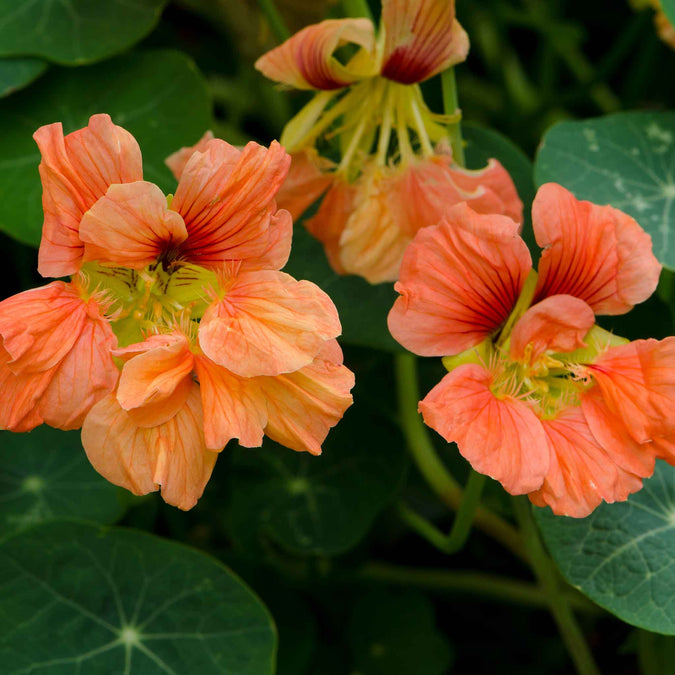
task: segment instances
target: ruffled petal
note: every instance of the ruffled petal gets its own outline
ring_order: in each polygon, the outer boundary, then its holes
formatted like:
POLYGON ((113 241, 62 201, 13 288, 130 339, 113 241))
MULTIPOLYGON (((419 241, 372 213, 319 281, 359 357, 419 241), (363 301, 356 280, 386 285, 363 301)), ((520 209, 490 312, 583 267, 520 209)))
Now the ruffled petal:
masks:
POLYGON ((471 464, 474 469, 499 481, 510 494, 527 494, 540 488, 549 468, 549 452, 547 439, 540 420, 524 402, 510 397, 497 398, 490 389, 493 377, 489 370, 474 364, 465 364, 447 374, 418 406, 426 424, 434 429, 449 442, 456 442, 460 452, 471 464))
POLYGON ((536 299, 558 294, 574 295, 588 303, 596 314, 622 314, 649 297, 656 288, 661 267, 652 252, 651 238, 631 216, 609 206, 598 206, 589 202, 577 200, 568 190, 554 183, 547 183, 539 189, 533 205, 533 225, 537 243, 544 248, 539 264, 539 280, 536 293, 536 299))
POLYGON ((59 364, 72 349, 82 331, 88 315, 88 307, 73 286, 60 281, 55 281, 45 286, 22 292, 0 302, 0 334, 4 341, 4 347, 11 356, 9 366, 13 372, 42 372, 59 364))
POLYGON ((290 157, 276 141, 267 149, 251 141, 241 152, 220 139, 208 141, 205 152, 195 152, 186 164, 171 207, 183 217, 188 233, 188 238, 181 248, 181 254, 184 259, 206 267, 219 267, 226 261, 258 258, 268 249, 270 220, 276 211, 275 197, 288 172, 290 157))
POLYGON ((545 479, 540 489, 528 495, 531 501, 538 506, 550 506, 555 514, 581 518, 588 516, 603 500, 609 503, 626 500, 628 496, 642 488, 642 479, 614 463, 611 456, 597 441, 591 432, 581 407, 575 406, 562 410, 555 419, 542 420, 542 425, 549 442, 550 451, 550 466, 545 479))
POLYGON ((389 315, 388 326, 394 338, 413 353, 426 356, 440 356, 456 354, 476 345, 500 327, 512 311, 531 268, 531 259, 525 243, 518 235, 519 225, 507 217, 478 215, 465 204, 458 204, 448 211, 448 218, 438 225, 421 229, 404 254, 399 280, 394 288, 402 295, 396 301, 389 315))
POLYGON ((324 342, 340 334, 341 328, 335 307, 329 297, 311 282, 295 280, 287 274, 274 271, 241 272, 232 280, 223 299, 212 304, 205 313, 199 328, 200 347, 209 358, 240 376, 277 375, 297 370, 311 363, 324 342))
POLYGON ((365 77, 376 74, 374 26, 368 18, 348 18, 346 19, 332 19, 304 28, 280 45, 265 54, 256 61, 255 67, 269 79, 297 89, 312 89, 329 90, 342 88, 365 77), (350 64, 344 65, 334 56, 335 50, 346 44, 354 44, 374 55, 364 69, 361 57, 350 69, 350 64))
POLYGON ((166 197, 155 184, 139 181, 133 183, 114 185, 84 214, 80 227, 80 237, 84 244, 83 260, 117 265, 133 269, 140 269, 156 261, 161 254, 176 250, 181 243, 187 239, 187 231, 180 214, 168 209, 166 197))
POLYGON ((193 383, 191 375, 195 361, 189 347, 188 339, 180 332, 163 335, 154 335, 143 342, 116 351, 115 356, 131 356, 122 369, 117 394, 117 398, 122 408, 131 414, 131 419, 139 426, 157 426, 171 419, 184 405, 193 383))
POLYGON ((242 262, 241 269, 265 269, 278 270, 285 266, 288 261, 290 255, 293 233, 293 223, 291 215, 288 211, 281 209, 272 215, 269 222, 267 248, 257 257, 250 257, 242 262))
POLYGON ((79 236, 79 227, 82 216, 107 190, 110 185, 142 180, 142 162, 140 150, 133 136, 121 127, 114 125, 107 114, 91 116, 88 126, 64 137, 61 122, 40 127, 33 136, 43 157, 39 167, 43 190, 43 207, 45 216, 39 253, 39 271, 41 275, 55 277, 73 274, 80 268, 83 249, 79 236))
POLYGON ((277 203, 279 208, 288 210, 295 221, 328 189, 334 177, 329 172, 334 166, 333 162, 319 155, 313 147, 291 154, 292 159, 288 175, 281 187, 277 196, 277 203))
POLYGON ((465 31, 455 19, 455 0, 382 0, 382 19, 385 35, 383 66, 381 72, 382 76, 402 84, 411 84, 425 80, 452 66, 465 60, 469 49, 469 40, 465 31))
POLYGON ((194 146, 183 147, 166 158, 165 163, 172 172, 178 182, 181 177, 184 169, 191 156, 196 152, 205 152, 208 146, 209 141, 214 140, 214 133, 209 129, 194 146))
POLYGON ((109 481, 139 495, 156 491, 161 484, 163 500, 183 510, 191 509, 200 497, 211 474, 218 454, 205 448, 202 428, 203 420, 198 384, 194 383, 182 409, 167 422, 151 428, 139 427, 120 405, 114 394, 108 395, 93 408, 85 420, 82 431, 82 441, 87 455, 94 468, 109 481))
POLYGON ((321 203, 320 207, 315 216, 304 222, 308 231, 324 245, 325 252, 329 262, 334 271, 339 274, 345 274, 340 258, 340 240, 349 218, 354 211, 358 190, 356 186, 336 177, 321 203))
POLYGON ((549 297, 528 309, 516 323, 511 334, 510 353, 515 360, 533 362, 546 352, 553 353, 566 353, 585 347, 584 338, 595 323, 595 315, 589 306, 583 301, 569 295, 557 295, 549 297))
POLYGON ((207 448, 218 450, 222 449, 234 438, 239 439, 239 444, 247 448, 256 448, 262 445, 263 431, 267 423, 267 405, 257 378, 240 377, 202 355, 195 357, 195 362, 204 411, 204 436, 207 448))
POLYGON ((315 455, 321 454, 321 446, 331 428, 337 424, 353 401, 350 391, 354 385, 354 374, 342 364, 343 356, 336 340, 326 342, 312 363, 295 372, 275 377, 259 378, 260 386, 267 403, 269 419, 265 432, 273 440, 296 451, 306 451, 315 455))

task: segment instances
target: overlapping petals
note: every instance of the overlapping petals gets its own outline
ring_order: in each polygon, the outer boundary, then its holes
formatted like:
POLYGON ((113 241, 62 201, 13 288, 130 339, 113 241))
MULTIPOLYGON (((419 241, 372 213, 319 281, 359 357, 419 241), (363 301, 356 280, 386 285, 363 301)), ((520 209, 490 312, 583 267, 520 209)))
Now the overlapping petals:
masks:
POLYGON ((468 55, 469 41, 467 34, 455 18, 455 0, 437 0, 422 2, 418 0, 382 0, 382 19, 385 36, 383 60, 381 72, 382 76, 400 83, 409 84, 423 81, 453 65, 464 61, 468 55))
POLYGON ((498 479, 511 494, 529 494, 534 504, 550 506, 556 514, 586 517, 599 503, 626 500, 653 471, 656 456, 675 463, 675 425, 671 420, 675 397, 675 339, 626 341, 595 326, 595 313, 621 313, 647 298, 656 285, 660 268, 651 251, 650 239, 631 218, 612 208, 581 202, 560 186, 549 184, 541 187, 532 210, 536 240, 545 246, 537 278, 513 220, 510 231, 519 243, 488 248, 484 232, 505 235, 507 218, 474 214, 467 206, 453 208, 441 224, 420 231, 404 256, 397 300, 388 319, 393 336, 411 351, 423 355, 446 355, 444 362, 450 371, 419 405, 425 421, 448 441, 454 441, 476 470, 498 479))
MULTIPOLYGON (((203 493, 219 452, 232 438, 249 447, 260 446, 264 433, 296 450, 319 454, 325 436, 351 403, 352 373, 342 365, 342 355, 335 341, 341 330, 334 304, 318 287, 278 271, 289 258, 293 224, 289 212, 277 209, 275 196, 287 173, 290 158, 276 142, 268 149, 251 142, 242 151, 207 134, 192 148, 183 148, 168 160, 179 181, 175 197, 166 197, 155 185, 141 180, 140 160, 133 162, 135 141, 103 115, 93 117, 88 128, 64 138, 57 124, 37 131, 36 138, 47 155, 42 165, 46 203, 55 204, 49 231, 66 242, 72 254, 62 271, 78 272, 70 284, 59 281, 0 302, 0 386, 10 401, 0 407, 0 427, 24 432, 44 422, 65 429, 82 427, 83 445, 94 467, 109 480, 139 495, 160 489, 166 502, 189 510, 203 493), (65 190, 71 202, 51 200, 57 188, 65 190)), ((41 249, 54 262, 63 251, 45 239, 41 249)))
POLYGON ((64 136, 61 122, 42 127, 33 135, 43 157, 39 167, 43 188, 43 206, 45 216, 39 253, 38 271, 44 276, 55 277, 73 274, 79 270, 82 258, 83 246, 79 236, 80 223, 84 214, 113 184, 133 182, 142 179, 142 163, 140 150, 133 136, 119 126, 114 125, 107 114, 93 115, 88 126, 64 136))

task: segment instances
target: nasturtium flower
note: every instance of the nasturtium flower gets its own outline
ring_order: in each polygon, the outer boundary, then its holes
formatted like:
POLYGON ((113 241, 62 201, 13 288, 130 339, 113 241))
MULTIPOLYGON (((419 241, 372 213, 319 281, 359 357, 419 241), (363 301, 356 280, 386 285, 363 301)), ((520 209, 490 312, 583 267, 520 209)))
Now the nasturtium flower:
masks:
POLYGON ((458 121, 458 116, 433 114, 423 99, 419 83, 466 59, 469 45, 467 35, 456 20, 453 0, 383 0, 381 26, 378 35, 371 20, 363 18, 329 20, 307 27, 257 60, 256 67, 267 77, 287 87, 317 91, 313 98, 286 126, 279 141, 293 156, 289 177, 279 193, 279 203, 297 218, 324 193, 322 208, 307 223, 308 230, 324 244, 331 265, 339 273, 359 274, 372 283, 396 280, 403 251, 420 227, 436 224, 449 206, 465 200, 477 210, 486 213, 505 213, 521 221, 523 208, 507 171, 494 159, 481 171, 468 171, 455 164, 447 144, 448 125, 458 121), (330 141, 339 146, 339 158, 335 163, 325 155, 330 141), (352 49, 347 59, 340 61, 340 53, 352 49), (422 196, 417 203, 411 194, 422 196))
POLYGON ((606 331, 595 323, 595 314, 620 315, 646 299, 655 291, 661 267, 652 253, 651 239, 632 218, 616 209, 578 200, 561 186, 551 183, 540 187, 532 207, 535 238, 543 250, 536 273, 529 252, 518 232, 518 224, 506 216, 477 214, 465 204, 454 206, 442 222, 419 232, 405 254, 396 289, 400 294, 389 315, 390 332, 404 346, 418 355, 442 357, 448 373, 418 405, 425 422, 457 447, 476 470, 497 479, 511 494, 527 494, 536 505, 549 505, 556 514, 585 517, 602 501, 622 501, 641 487, 642 479, 652 474, 656 457, 675 463, 675 422, 671 414, 675 403, 675 337, 630 341, 606 331))
POLYGON ((295 450, 319 454, 323 440, 351 403, 352 374, 342 363, 342 353, 335 339, 342 331, 334 304, 317 286, 279 271, 289 257, 292 233, 290 213, 276 208, 275 196, 288 171, 289 155, 275 142, 268 149, 251 142, 241 150, 208 136, 196 151, 179 150, 168 162, 179 180, 175 195, 166 197, 156 185, 142 180, 140 151, 133 137, 104 115, 94 115, 87 127, 64 137, 60 123, 40 128, 35 135, 42 154, 41 172, 45 221, 39 259, 43 276, 72 275, 69 282, 57 281, 0 301, 0 381, 4 395, 0 413, 0 428, 25 432, 44 422, 61 429, 82 428, 83 446, 94 467, 109 480, 141 495, 161 488, 164 500, 186 510, 195 504, 208 481, 219 451, 234 437, 245 447, 258 447, 265 435, 295 450))

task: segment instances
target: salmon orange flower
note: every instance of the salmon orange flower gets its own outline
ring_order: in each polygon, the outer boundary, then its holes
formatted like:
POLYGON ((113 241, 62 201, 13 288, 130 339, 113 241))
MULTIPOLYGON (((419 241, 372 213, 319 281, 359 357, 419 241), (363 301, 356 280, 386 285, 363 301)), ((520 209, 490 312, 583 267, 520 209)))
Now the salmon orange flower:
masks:
POLYGON ((174 154, 168 162, 180 179, 174 196, 167 196, 140 176, 140 152, 133 138, 104 115, 93 116, 88 127, 64 137, 59 123, 40 128, 35 134, 43 155, 41 167, 46 224, 39 255, 43 274, 72 274, 71 282, 56 281, 44 287, 21 293, 0 303, 0 378, 7 401, 0 412, 0 427, 23 432, 43 422, 63 429, 82 428, 83 445, 91 462, 103 476, 139 495, 161 488, 164 500, 185 510, 192 507, 204 490, 220 450, 233 438, 248 447, 260 446, 264 434, 296 450, 320 454, 323 440, 351 403, 352 373, 342 365, 342 355, 335 339, 342 331, 334 304, 317 286, 280 272, 290 253, 292 223, 289 213, 276 207, 275 195, 286 175, 290 158, 276 142, 268 149, 251 142, 241 151, 219 139, 205 138, 196 152, 174 154))
POLYGON ((613 208, 576 200, 572 194, 554 183, 541 186, 532 208, 536 241, 543 249, 537 274, 532 268, 530 255, 514 221, 505 216, 478 214, 465 204, 455 206, 440 224, 421 230, 406 252, 396 289, 400 294, 388 317, 391 334, 410 351, 423 356, 443 356, 448 373, 418 406, 426 423, 457 447, 476 470, 497 479, 511 494, 527 494, 536 505, 549 505, 555 513, 578 517, 588 515, 599 503, 625 500, 653 471, 656 456, 675 464, 675 422, 671 419, 675 395, 675 339, 627 341, 595 325, 595 314, 623 314, 654 293, 661 268, 651 251, 651 239, 631 217, 613 208))
POLYGON ((317 90, 315 97, 285 126, 280 142, 293 156, 289 177, 279 194, 279 203, 297 218, 316 200, 326 193, 323 205, 306 226, 324 244, 331 265, 339 273, 359 274, 372 283, 396 280, 404 248, 421 227, 435 224, 450 205, 468 200, 481 212, 505 213, 521 221, 523 209, 510 176, 495 159, 482 171, 467 171, 455 165, 445 143, 449 125, 458 121, 458 115, 434 115, 423 100, 419 83, 466 59, 469 45, 467 35, 456 20, 453 0, 383 0, 381 29, 377 37, 371 20, 363 18, 329 20, 306 28, 260 58, 255 65, 267 77, 291 88, 317 90), (340 161, 335 163, 318 153, 332 140, 339 146, 340 161), (345 64, 336 54, 346 44, 356 51, 345 64), (411 189, 423 197, 419 203, 408 196, 411 189))

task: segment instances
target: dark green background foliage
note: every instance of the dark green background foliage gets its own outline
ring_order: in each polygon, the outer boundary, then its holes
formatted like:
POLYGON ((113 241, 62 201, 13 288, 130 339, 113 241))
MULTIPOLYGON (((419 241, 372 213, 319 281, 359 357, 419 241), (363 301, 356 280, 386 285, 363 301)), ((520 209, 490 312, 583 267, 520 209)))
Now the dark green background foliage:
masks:
MULTIPOLYGON (((87 674, 224 673, 233 675, 437 675, 448 673, 567 674, 573 667, 527 564, 477 528, 459 553, 447 557, 409 529, 400 516, 402 503, 447 532, 453 517, 409 461, 398 416, 392 355, 403 351, 387 332, 386 317, 396 294, 389 283, 372 287, 357 277, 337 278, 320 248, 298 222, 288 273, 316 282, 333 297, 341 315, 346 364, 356 373, 355 405, 326 440, 321 457, 298 454, 267 441, 261 450, 227 446, 198 507, 186 514, 165 505, 156 493, 139 499, 106 483, 88 464, 77 433, 40 429, 19 436, 0 431, 0 672, 5 673, 87 674)), ((275 42, 255 0, 0 1, 0 237, 4 253, 2 298, 43 282, 34 271, 42 221, 37 149, 31 137, 39 125, 62 121, 66 133, 85 125, 91 114, 105 112, 135 135, 143 152, 145 176, 170 194, 176 186, 163 158, 183 145, 193 144, 207 128, 231 143, 270 142, 309 95, 279 91, 253 70, 253 60, 275 42)), ((557 180, 579 196, 628 210, 652 235, 659 260, 674 268, 675 128, 675 54, 655 37, 651 9, 636 14, 624 0, 457 0, 457 13, 473 41, 470 58, 456 70, 468 167, 479 168, 496 156, 511 173, 526 208, 523 235, 537 257, 529 215, 536 184, 557 180)), ((590 518, 572 521, 537 509, 536 519, 552 556, 570 585, 564 590, 603 672, 656 675, 674 672, 675 471, 660 461, 655 476, 625 504, 603 505, 590 518)), ((604 320, 604 325, 629 338, 664 337, 673 331, 673 275, 664 271, 657 294, 629 315, 604 320)), ((327 16, 342 17, 341 4, 298 0, 276 0, 292 30, 327 16)), ((481 503, 513 525, 511 502, 496 483, 488 481, 481 503)), ((464 484, 468 467, 454 447, 433 436, 435 448, 457 480, 464 484)), ((445 373, 437 359, 419 365, 424 395, 445 373)), ((440 80, 434 77, 422 86, 431 109, 442 112, 440 80)), ((675 2, 663 0, 664 9, 675 19, 675 2)))

